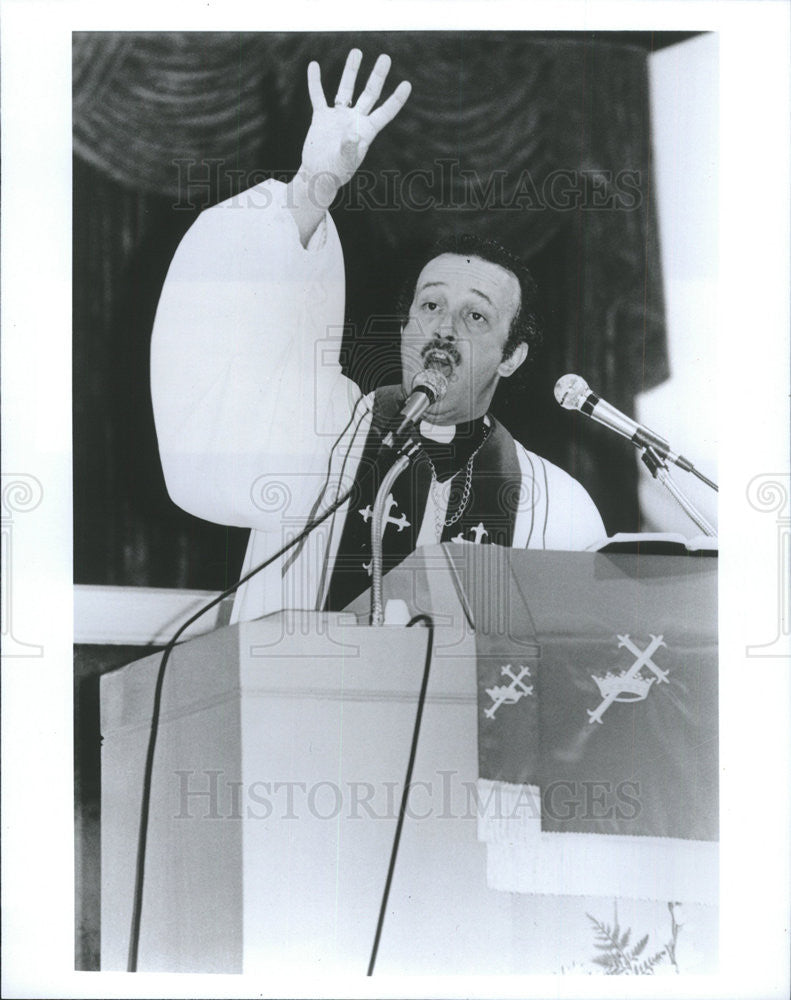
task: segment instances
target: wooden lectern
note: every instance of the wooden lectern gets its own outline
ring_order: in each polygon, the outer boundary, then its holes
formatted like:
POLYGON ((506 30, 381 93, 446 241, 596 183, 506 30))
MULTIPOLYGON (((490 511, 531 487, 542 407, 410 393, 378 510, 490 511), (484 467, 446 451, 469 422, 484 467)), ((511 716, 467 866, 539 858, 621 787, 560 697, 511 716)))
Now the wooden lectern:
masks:
MULTIPOLYGON (((281 612, 256 621, 226 627, 177 647, 167 668, 154 773, 138 968, 142 971, 254 972, 291 967, 302 972, 365 974, 382 896, 408 756, 428 637, 425 627, 368 627, 353 613, 281 612)), ((477 722, 475 612, 458 581, 459 550, 485 547, 440 546, 419 551, 385 579, 385 597, 403 597, 412 612, 432 610, 437 622, 435 648, 410 800, 377 962, 377 973, 504 973, 537 971, 535 957, 519 947, 513 894, 487 889, 485 847, 476 836, 477 722)), ((102 970, 124 970, 127 959, 143 770, 159 653, 102 677, 102 970)), ((553 562, 573 560, 589 574, 595 560, 611 583, 613 559, 582 553, 508 553, 509 566, 518 555, 518 588, 512 571, 487 607, 488 622, 510 616, 513 629, 524 611, 515 590, 526 587, 549 594, 553 562)), ((499 550, 474 553, 490 567, 499 550)), ((560 913, 558 899, 547 898, 545 912, 560 913)), ((564 594, 555 617, 570 613, 564 594)), ((536 928, 541 924, 541 908, 533 911, 536 928)), ((354 607, 364 617, 365 600, 354 607)))

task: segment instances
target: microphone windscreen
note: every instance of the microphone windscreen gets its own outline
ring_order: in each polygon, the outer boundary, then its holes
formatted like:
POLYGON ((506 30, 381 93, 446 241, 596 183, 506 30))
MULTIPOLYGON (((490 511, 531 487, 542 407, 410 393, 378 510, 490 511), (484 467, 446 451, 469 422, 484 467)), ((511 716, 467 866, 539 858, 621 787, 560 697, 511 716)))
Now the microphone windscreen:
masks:
POLYGON ((563 376, 557 380, 554 390, 555 399, 563 407, 569 409, 579 409, 590 390, 588 384, 581 376, 569 373, 563 376))
POLYGON ((427 368, 417 373, 413 379, 411 387, 412 392, 418 389, 427 390, 433 397, 434 401, 442 399, 447 391, 448 385, 448 379, 443 373, 436 369, 432 368, 427 368))

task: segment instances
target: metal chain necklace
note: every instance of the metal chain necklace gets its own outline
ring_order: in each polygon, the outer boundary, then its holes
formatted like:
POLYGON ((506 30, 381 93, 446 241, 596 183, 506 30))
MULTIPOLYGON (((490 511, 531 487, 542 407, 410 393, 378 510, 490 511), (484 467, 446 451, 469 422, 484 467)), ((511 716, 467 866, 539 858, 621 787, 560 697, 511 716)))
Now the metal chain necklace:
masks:
POLYGON ((450 527, 460 519, 466 508, 471 494, 471 489, 474 459, 488 438, 489 430, 488 424, 484 423, 484 431, 482 439, 467 461, 465 468, 465 479, 461 499, 457 508, 450 518, 443 518, 439 511, 446 510, 449 503, 451 490, 453 481, 458 474, 459 470, 448 479, 445 484, 440 485, 433 462, 426 452, 432 475, 430 490, 434 504, 435 527, 438 540, 440 540, 445 527, 450 527))

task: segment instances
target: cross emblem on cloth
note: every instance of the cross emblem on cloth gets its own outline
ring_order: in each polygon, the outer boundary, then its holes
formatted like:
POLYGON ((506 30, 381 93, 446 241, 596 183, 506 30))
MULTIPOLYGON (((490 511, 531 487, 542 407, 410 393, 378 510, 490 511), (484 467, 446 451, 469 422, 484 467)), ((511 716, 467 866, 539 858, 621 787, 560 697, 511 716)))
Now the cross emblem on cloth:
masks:
POLYGON ((587 710, 590 723, 596 722, 602 725, 602 716, 613 702, 643 700, 647 697, 649 690, 654 683, 668 683, 668 672, 658 667, 651 659, 658 649, 666 646, 662 635, 651 635, 651 642, 643 651, 633 642, 628 634, 618 634, 618 646, 627 649, 637 658, 630 668, 617 675, 609 673, 603 678, 592 676, 604 698, 595 710, 587 710), (655 676, 646 679, 640 672, 645 665, 655 676))
POLYGON ((510 683, 487 688, 487 694, 491 697, 493 704, 483 712, 490 719, 494 718, 498 708, 504 704, 513 704, 519 701, 524 696, 533 694, 533 685, 526 685, 522 679, 531 675, 530 668, 520 664, 518 675, 513 673, 512 666, 510 663, 501 668, 501 674, 510 679, 510 683))

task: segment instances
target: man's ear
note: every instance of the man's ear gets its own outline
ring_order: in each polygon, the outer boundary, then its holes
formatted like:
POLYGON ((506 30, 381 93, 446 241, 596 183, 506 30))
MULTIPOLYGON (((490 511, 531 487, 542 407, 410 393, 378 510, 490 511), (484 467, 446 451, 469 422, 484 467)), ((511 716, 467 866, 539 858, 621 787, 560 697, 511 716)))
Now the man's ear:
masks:
POLYGON ((525 342, 520 342, 508 358, 503 360, 498 367, 498 372, 501 377, 509 377, 526 359, 528 352, 528 346, 525 342))

